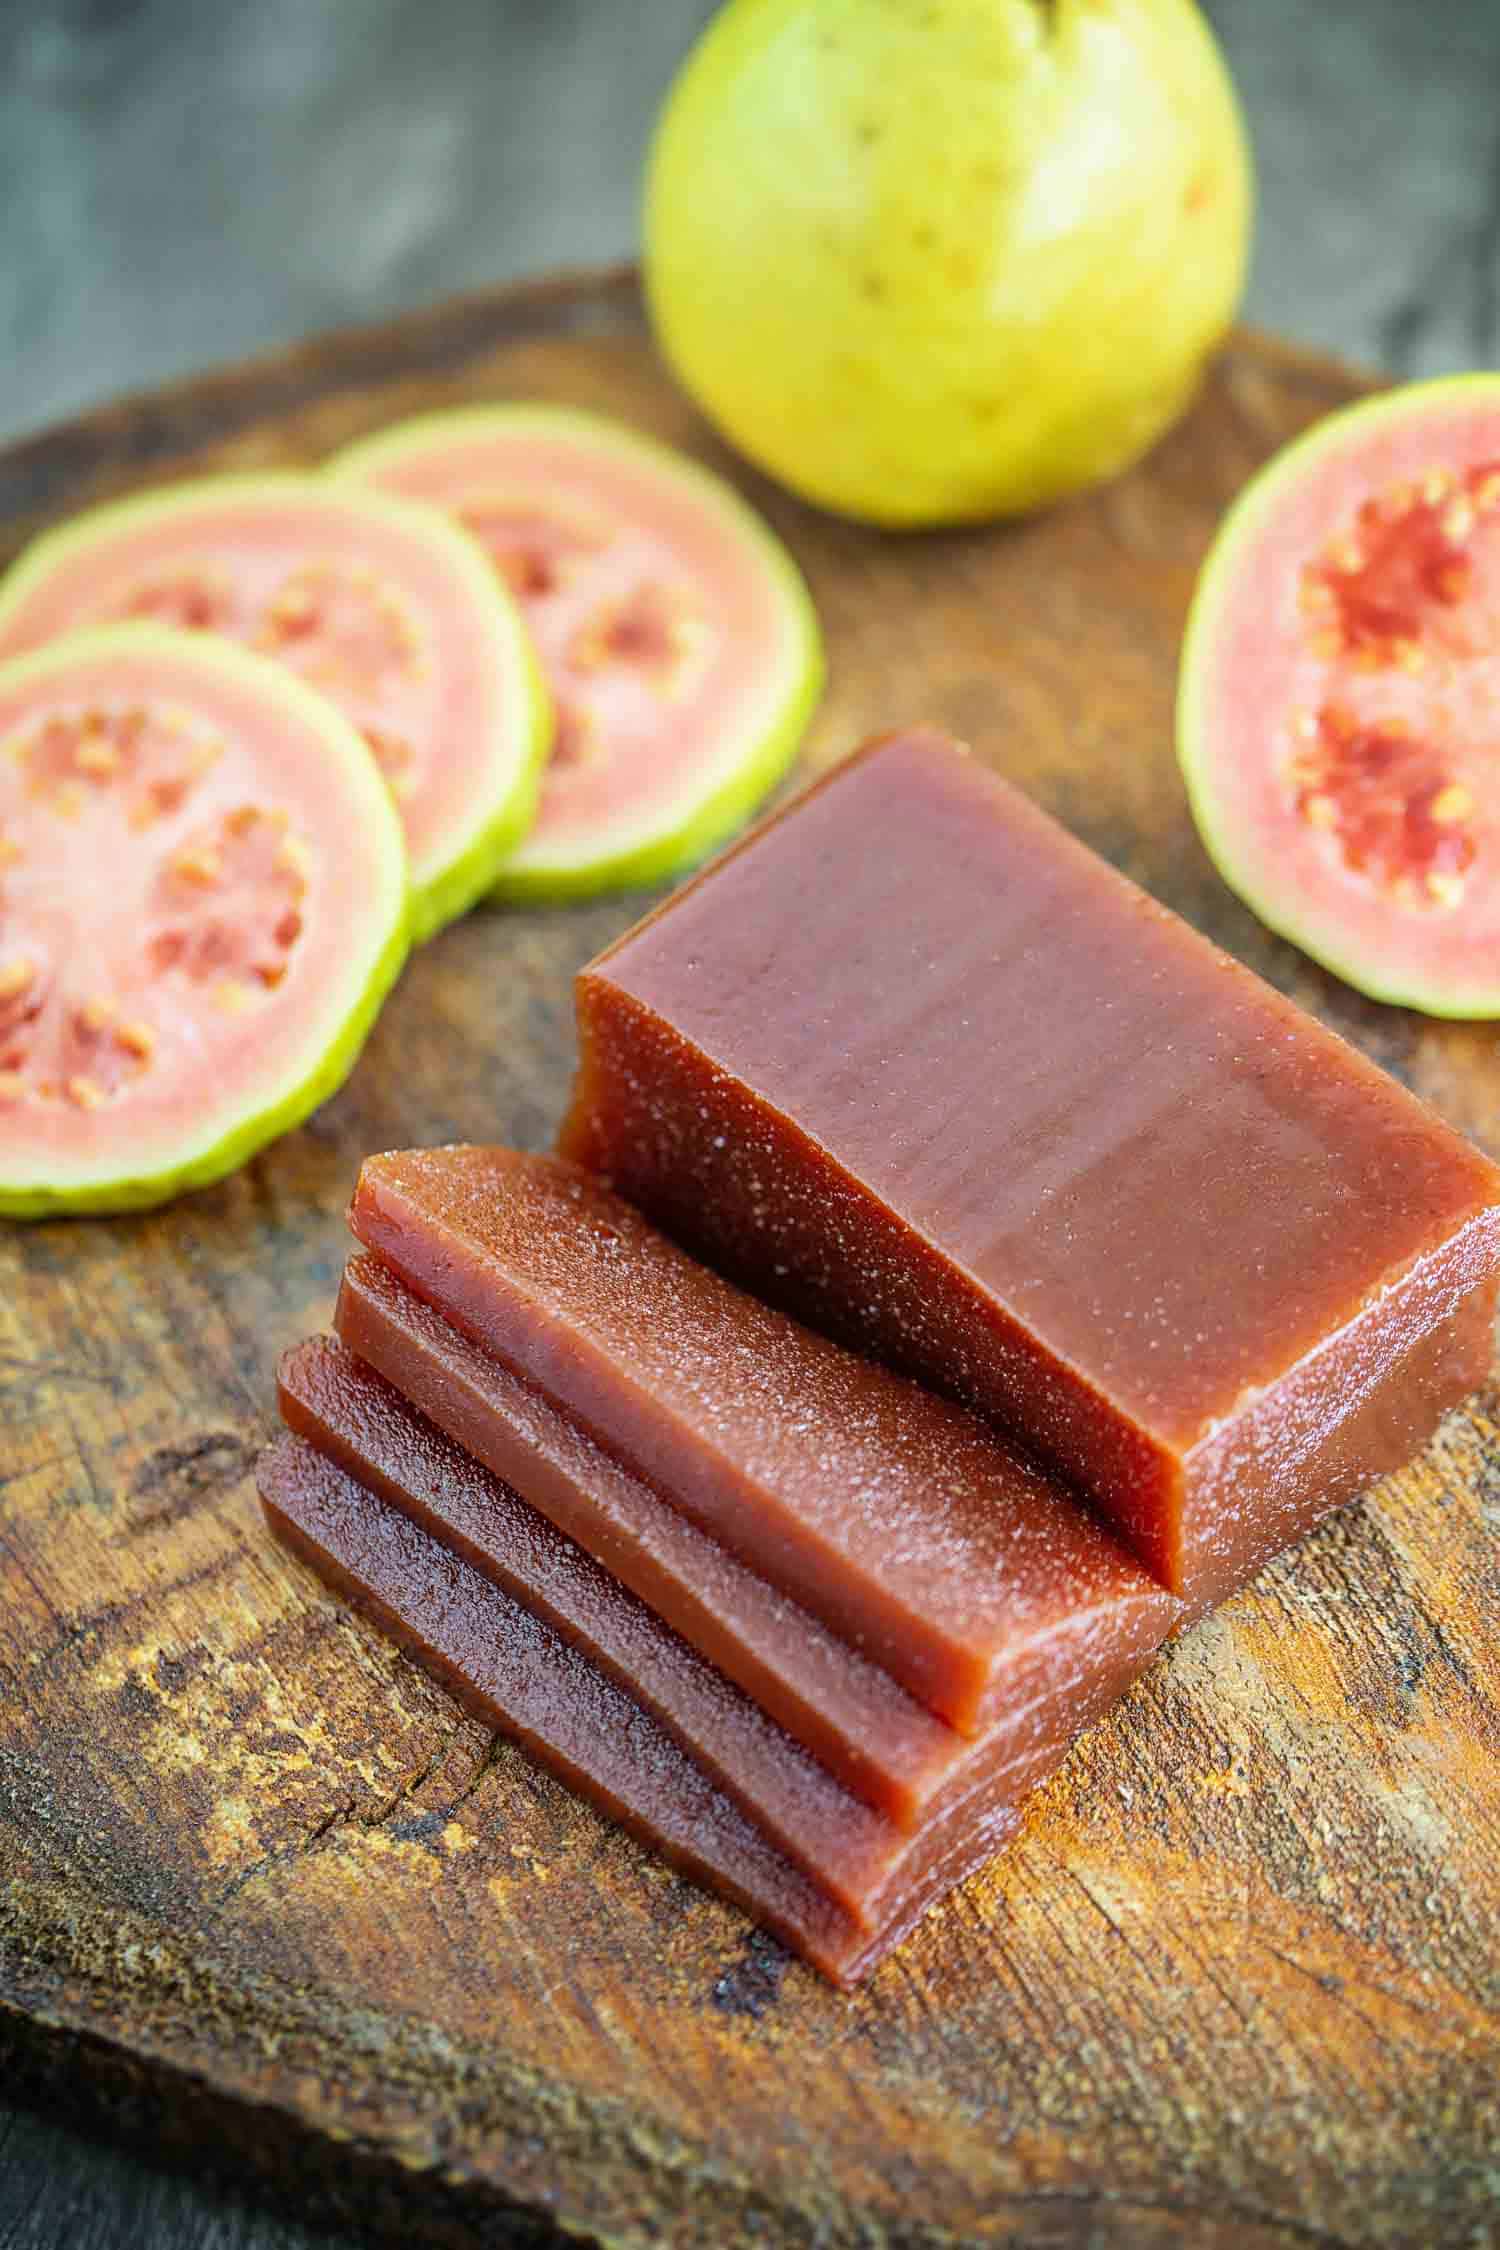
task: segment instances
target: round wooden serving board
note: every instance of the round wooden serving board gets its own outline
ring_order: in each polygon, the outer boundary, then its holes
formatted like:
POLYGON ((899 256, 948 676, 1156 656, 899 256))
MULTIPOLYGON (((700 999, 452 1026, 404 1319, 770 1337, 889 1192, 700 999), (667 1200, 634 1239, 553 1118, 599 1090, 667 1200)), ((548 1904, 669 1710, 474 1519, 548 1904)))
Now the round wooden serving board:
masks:
MULTIPOLYGON (((939 1910, 857 1998, 841 1997, 479 1728, 270 1542, 252 1485, 280 1349, 329 1319, 356 1165, 372 1149, 455 1138, 546 1144, 569 1084, 571 972, 640 911, 638 899, 549 914, 476 913, 415 957, 345 1092, 225 1185, 146 1219, 0 1228, 0 2038, 3 2070, 95 2102, 172 2144, 237 2150, 279 2181, 422 2241, 539 2240, 543 2216, 612 2244, 1273 2246, 1494 2241, 1500 1840, 1500 1474, 1493 1390, 1447 1422, 1435 1447, 1179 1644, 1035 1802, 1017 1844, 939 1910)), ((108 494, 185 471, 307 462, 390 418, 456 401, 536 395, 614 412, 735 474, 806 566, 829 636, 832 683, 806 752, 817 771, 870 731, 928 717, 954 730, 1146 886, 1373 1052, 1479 1139, 1500 1149, 1500 1072, 1492 1028, 1440 1026, 1362 1002, 1265 934, 1216 880, 1194 837, 1171 756, 1177 639, 1198 561, 1226 502, 1271 449, 1355 390, 1347 374, 1261 338, 1237 337, 1210 373, 1197 409, 1141 469, 1095 497, 1019 527, 890 538, 814 515, 734 464, 666 379, 646 339, 629 274, 499 292, 107 409, 0 456, 0 543, 108 494)))

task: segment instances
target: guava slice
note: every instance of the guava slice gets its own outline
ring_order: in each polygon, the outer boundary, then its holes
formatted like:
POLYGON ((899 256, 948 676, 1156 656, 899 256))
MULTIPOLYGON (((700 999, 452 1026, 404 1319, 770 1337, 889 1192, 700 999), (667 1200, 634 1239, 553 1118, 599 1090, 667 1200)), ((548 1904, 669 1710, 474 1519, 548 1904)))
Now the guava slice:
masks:
POLYGON ((558 725, 535 826, 503 866, 496 893, 513 901, 560 901, 670 877, 731 833, 794 759, 823 680, 821 642, 809 592, 786 550, 731 488, 692 461, 613 422, 584 412, 532 404, 456 410, 406 421, 355 445, 336 460, 334 471, 449 510, 483 545, 524 610, 552 690, 558 725))
POLYGON ((552 723, 545 687, 518 611, 473 544, 434 511, 317 476, 278 473, 184 483, 90 511, 35 541, 0 585, 0 659, 38 647, 65 631, 128 618, 217 632, 276 659, 336 704, 364 736, 399 805, 411 864, 413 937, 421 941, 476 901, 532 819, 552 723))
POLYGON ((1178 711, 1179 754, 1198 831, 1224 878, 1269 925, 1368 996, 1459 1019, 1500 1015, 1500 375, 1484 374, 1405 386, 1333 415, 1276 457, 1249 486, 1216 537, 1193 602, 1183 654, 1178 711))
POLYGON ((407 857, 394 802, 356 729, 331 704, 279 666, 212 637, 135 623, 68 636, 0 667, 0 1214, 15 1217, 144 1207, 220 1177, 309 1112, 344 1080, 409 947, 407 857))

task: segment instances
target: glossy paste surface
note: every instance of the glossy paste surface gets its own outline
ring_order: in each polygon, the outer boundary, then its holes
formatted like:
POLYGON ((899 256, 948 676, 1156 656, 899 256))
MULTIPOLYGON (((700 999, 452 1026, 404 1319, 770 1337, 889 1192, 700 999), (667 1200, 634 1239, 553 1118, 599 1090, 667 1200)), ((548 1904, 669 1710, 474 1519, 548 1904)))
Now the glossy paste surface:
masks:
MULTIPOLYGON (((667 1718, 687 1725, 690 1746, 802 1864, 833 1884, 883 1882, 899 1871, 901 1834, 931 1827, 979 1788, 1016 1800, 1052 1767, 1074 1734, 1117 1699, 1154 1653, 1177 1616, 1177 1605, 1125 1561, 1113 1593, 1021 1641, 993 1687, 984 1732, 971 1743, 944 1725, 802 1609, 728 1554, 370 1258, 352 1260, 339 1300, 338 1329, 346 1344, 464 1450, 465 1472, 426 1481, 437 1535, 470 1539, 471 1558, 496 1571, 512 1567, 520 1541, 480 1529, 470 1502, 464 1530, 454 1514, 467 1482, 505 1480, 538 1510, 603 1567, 586 1578, 597 1609, 603 1582, 614 1615, 655 1613, 629 1643, 634 1652, 653 1636, 680 1651, 652 1690, 638 1654, 621 1659, 627 1684, 667 1718), (794 1801, 790 1820, 764 1795, 744 1795, 738 1734, 724 1749, 726 1714, 759 1708, 775 1721, 768 1733, 789 1750, 788 1735, 817 1759, 779 1757, 792 1783, 777 1782, 777 1802, 794 1801), (796 1780, 809 1768, 845 1784, 829 1793, 796 1780), (851 1818, 846 1791, 861 1802, 862 1821, 851 1818)), ((369 1432, 384 1436, 397 1418, 370 1392, 371 1376, 337 1386, 341 1414, 328 1406, 333 1373, 357 1366, 349 1356, 319 1361, 322 1437, 291 1410, 287 1419, 316 1442, 362 1430, 361 1451, 340 1453, 354 1472, 392 1496, 417 1482, 379 1468, 369 1432)), ((566 1632, 579 1607, 560 1602, 552 1619, 566 1632)), ((750 1745, 758 1771, 764 1720, 750 1745)))
POLYGON ((916 1834, 909 1835, 846 1791, 747 1697, 578 1547, 405 1403, 392 1387, 332 1340, 316 1337, 285 1355, 279 1397, 287 1425, 559 1632, 646 1708, 782 1851, 873 1932, 902 1913, 956 1847, 988 1833, 1017 1799, 1058 1761, 1079 1725, 1116 1699, 1150 1651, 1132 1650, 1133 1662, 1115 1661, 1114 1646, 1085 1661, 1034 1723, 1002 1724, 962 1760, 916 1834))
POLYGON ((258 1472, 262 1499, 273 1528, 334 1590, 405 1647, 484 1723, 516 1740, 573 1787, 692 1877, 722 1891, 840 1984, 851 1984, 870 1971, 936 1899, 990 1854, 1013 1822, 1007 1811, 930 1871, 926 1886, 879 1932, 872 1935, 778 1852, 653 1717, 551 1627, 304 1441, 287 1436, 263 1453, 258 1472))
POLYGON ((1226 1592, 1330 1504, 1416 1449, 1473 1369, 1470 1345, 1428 1345, 1500 1266, 1500 1172, 1404 1089, 1121 876, 941 734, 919 732, 875 742, 678 894, 587 969, 579 981, 581 1070, 562 1151, 601 1173, 687 1246, 808 1320, 961 1398, 1027 1438, 1107 1509, 1162 1580, 1199 1608, 1226 1592))
POLYGON ((526 1492, 531 1502, 705 1654, 860 1797, 909 1826, 964 1754, 964 1739, 803 1608, 711 1538, 533 1389, 439 1315, 372 1256, 352 1258, 341 1285, 336 1324, 344 1343, 497 1475, 526 1492))
POLYGON ((1142 1576, 1127 1554, 1060 1489, 969 1414, 850 1353, 720 1279, 575 1166, 501 1149, 460 1147, 374 1156, 362 1168, 350 1217, 358 1237, 437 1310, 535 1387, 680 1509, 961 1731, 976 1733, 1015 1649, 1080 1610, 1093 1610, 1142 1576))

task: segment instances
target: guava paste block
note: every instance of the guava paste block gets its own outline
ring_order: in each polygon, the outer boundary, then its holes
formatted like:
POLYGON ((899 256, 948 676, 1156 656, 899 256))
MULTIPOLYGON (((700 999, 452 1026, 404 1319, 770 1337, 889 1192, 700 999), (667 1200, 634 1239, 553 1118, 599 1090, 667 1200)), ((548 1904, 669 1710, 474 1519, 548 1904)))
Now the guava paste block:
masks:
POLYGON ((556 1159, 495 1148, 460 1147, 381 1154, 362 1166, 350 1217, 355 1232, 409 1287, 526 1381, 691 1519, 960 1731, 975 1735, 1008 1695, 1015 1652, 1112 1596, 1133 1563, 1076 1502, 970 1414, 851 1353, 720 1279, 587 1174, 556 1159))
POLYGON ((406 1648, 483 1724, 507 1735, 688 1875, 728 1896, 839 1984, 851 1985, 869 1972, 936 1899, 991 1854, 1013 1820, 1005 1813, 982 1835, 957 1848, 881 1930, 872 1934, 779 1853, 646 1710, 549 1625, 392 1506, 300 1439, 285 1436, 262 1454, 257 1476, 270 1526, 340 1595, 406 1648))
POLYGON ((404 1401, 394 1388, 330 1338, 313 1338, 284 1356, 279 1385, 282 1416, 293 1431, 405 1514, 562 1635, 645 1708, 776 1846, 873 1934, 903 1915, 910 1900, 927 1895, 933 1870, 1011 1826, 1012 1804, 1059 1761, 1078 1722, 1117 1698, 1122 1684, 1114 1667, 1085 1666, 1077 1691, 1052 1700, 1045 1725, 1014 1755, 1015 1729, 1002 1726, 961 1760, 949 1790, 912 1835, 853 1796, 637 1598, 404 1401))
POLYGON ((349 1261, 339 1294, 335 1328, 350 1350, 389 1379, 413 1405, 509 1483, 697 1647, 862 1799, 911 1826, 965 1752, 964 1739, 805 1609, 742 1563, 495 1358, 453 1327, 372 1256, 349 1261))
POLYGON ((1111 1516, 1152 1570, 1196 1611, 1222 1596, 1331 1507, 1419 1449, 1442 1411, 1482 1378, 1500 1249, 1500 1172, 1398 1084, 1156 903, 947 738, 926 730, 874 741, 590 964, 578 982, 581 1065, 561 1150, 602 1174, 688 1248, 826 1331, 968 1403, 1065 1471, 1111 1516))
MULTIPOLYGON (((1059 1614, 1052 1627, 1019 1640, 983 1734, 969 1742, 916 1703, 899 1685, 705 1534, 368 1255, 349 1262, 336 1316, 345 1354, 326 1342, 305 1346, 282 1369, 282 1411, 291 1425, 503 1580, 519 1555, 537 1551, 540 1532, 514 1537, 505 1529, 520 1503, 483 1507, 471 1495, 483 1485, 514 1487, 565 1536, 555 1547, 592 1556, 601 1569, 592 1573, 578 1555, 575 1581, 614 1619, 635 1618, 627 1653, 613 1660, 597 1640, 589 1651, 650 1705, 794 1859, 833 1888, 864 1913, 872 1886, 910 1877, 901 1839, 919 1830, 926 1839, 978 1790, 1014 1803, 1055 1765, 1074 1735, 1112 1705, 1151 1659, 1178 1608, 1120 1549, 1118 1572, 1096 1603, 1059 1614), (454 1443, 462 1468, 424 1475, 391 1463, 390 1436, 400 1421, 374 1371, 454 1443)), ((547 1611, 575 1639, 586 1621, 581 1597, 547 1611)))

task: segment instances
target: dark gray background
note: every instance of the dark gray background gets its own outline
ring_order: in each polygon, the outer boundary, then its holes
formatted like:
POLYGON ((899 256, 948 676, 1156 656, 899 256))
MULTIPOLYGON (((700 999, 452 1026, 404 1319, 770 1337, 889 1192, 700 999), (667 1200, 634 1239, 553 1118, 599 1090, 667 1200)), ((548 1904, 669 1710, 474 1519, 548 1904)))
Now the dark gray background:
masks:
MULTIPOLYGON (((546 265, 615 258, 633 247, 638 156, 659 96, 712 0, 46 0, 0 0, 0 438, 28 430, 127 388, 546 265)), ((1250 120, 1260 171, 1260 229, 1247 311, 1257 320, 1403 375, 1495 363, 1500 350, 1500 0, 1209 0, 1250 120)), ((310 2235, 8 2105, 0 2091, 0 2249, 301 2250, 310 2235)))
MULTIPOLYGON (((111 394, 295 337, 548 265, 620 256, 633 246, 638 155, 663 85, 712 5, 706 0, 54 0, 0 0, 0 437, 34 427, 111 394)), ((1251 121, 1259 159, 1262 218, 1248 309, 1255 319, 1407 374, 1492 360, 1500 343, 1500 0, 1209 0, 1251 121)))

